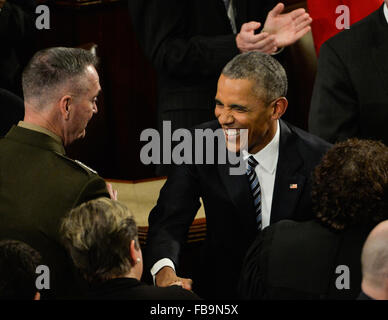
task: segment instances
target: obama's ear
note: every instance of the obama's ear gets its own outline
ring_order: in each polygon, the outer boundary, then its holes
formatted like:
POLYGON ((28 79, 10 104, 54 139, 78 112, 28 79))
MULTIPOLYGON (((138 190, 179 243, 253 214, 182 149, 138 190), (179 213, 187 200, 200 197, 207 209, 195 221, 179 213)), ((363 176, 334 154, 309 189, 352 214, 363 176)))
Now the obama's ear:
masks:
POLYGON ((288 105, 288 100, 284 97, 279 97, 281 98, 277 98, 273 103, 272 101, 273 106, 273 110, 272 119, 275 120, 279 120, 284 113, 286 112, 288 105))

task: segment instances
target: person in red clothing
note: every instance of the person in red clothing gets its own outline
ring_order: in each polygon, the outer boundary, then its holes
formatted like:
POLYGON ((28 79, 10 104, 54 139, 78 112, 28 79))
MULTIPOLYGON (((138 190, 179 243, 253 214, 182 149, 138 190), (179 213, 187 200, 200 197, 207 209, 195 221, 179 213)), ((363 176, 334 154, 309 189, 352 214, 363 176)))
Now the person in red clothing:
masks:
POLYGON ((386 62, 388 53, 388 0, 383 3, 378 9, 346 30, 340 32, 326 41, 321 47, 309 114, 309 132, 314 134, 332 143, 354 137, 361 139, 379 140, 388 145, 388 130, 386 129, 388 113, 388 97, 387 93, 388 73, 388 66, 386 62))
POLYGON ((380 7, 384 0, 324 0, 326 1, 318 0, 308 0, 307 2, 310 15, 313 20, 311 27, 313 35, 315 48, 318 56, 322 44, 327 40, 342 30, 344 28, 338 28, 339 24, 344 25, 348 24, 352 25, 367 16, 380 7), (348 12, 341 7, 339 6, 346 6, 349 10, 348 12))

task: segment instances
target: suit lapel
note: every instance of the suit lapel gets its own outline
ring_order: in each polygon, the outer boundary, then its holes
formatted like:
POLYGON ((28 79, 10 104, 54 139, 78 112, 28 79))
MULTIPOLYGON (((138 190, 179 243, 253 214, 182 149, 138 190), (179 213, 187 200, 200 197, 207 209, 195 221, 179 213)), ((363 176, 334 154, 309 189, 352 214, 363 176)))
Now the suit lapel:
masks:
POLYGON ((292 133, 289 128, 284 122, 280 120, 280 132, 279 155, 274 187, 271 212, 271 223, 292 217, 305 183, 306 177, 297 171, 303 166, 303 161, 295 145, 295 137, 292 133))
POLYGON ((243 25, 243 22, 247 22, 247 15, 248 17, 247 11, 248 9, 246 0, 234 0, 235 14, 235 18, 237 30, 238 33, 241 28, 242 23, 243 25))
POLYGON ((221 16, 224 23, 226 29, 228 33, 232 32, 232 28, 228 17, 227 12, 224 1, 222 0, 217 0, 219 1, 215 1, 214 4, 215 7, 213 7, 214 12, 220 15, 221 16))
POLYGON ((375 41, 372 41, 376 44, 372 48, 372 55, 375 65, 378 76, 379 75, 381 82, 381 86, 388 89, 388 65, 387 61, 388 43, 387 38, 388 40, 388 24, 385 18, 383 10, 383 5, 377 13, 375 17, 376 29, 373 34, 375 35, 375 41))
POLYGON ((255 221, 255 217, 253 204, 253 200, 248 181, 246 174, 238 175, 231 175, 229 170, 231 166, 227 164, 218 165, 219 176, 222 182, 225 187, 230 198, 240 214, 248 216, 247 223, 254 226, 255 221))

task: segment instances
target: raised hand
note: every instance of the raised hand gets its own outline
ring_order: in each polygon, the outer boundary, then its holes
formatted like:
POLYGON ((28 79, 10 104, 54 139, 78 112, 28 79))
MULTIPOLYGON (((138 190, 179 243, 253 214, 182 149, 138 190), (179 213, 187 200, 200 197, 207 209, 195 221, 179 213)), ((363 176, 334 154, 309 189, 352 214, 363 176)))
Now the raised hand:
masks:
POLYGON ((241 28, 240 32, 236 37, 236 42, 237 46, 241 52, 254 51, 258 51, 270 54, 276 52, 277 48, 275 40, 275 35, 269 35, 266 31, 258 34, 254 34, 255 30, 259 28, 261 24, 258 22, 249 22, 243 24, 241 28))
POLYGON ((298 40, 311 30, 310 23, 311 25, 312 20, 308 13, 306 13, 305 9, 301 8, 292 11, 288 13, 282 13, 285 7, 283 3, 278 3, 268 14, 262 31, 274 36, 275 36, 275 41, 278 47, 284 47, 292 44, 298 40))

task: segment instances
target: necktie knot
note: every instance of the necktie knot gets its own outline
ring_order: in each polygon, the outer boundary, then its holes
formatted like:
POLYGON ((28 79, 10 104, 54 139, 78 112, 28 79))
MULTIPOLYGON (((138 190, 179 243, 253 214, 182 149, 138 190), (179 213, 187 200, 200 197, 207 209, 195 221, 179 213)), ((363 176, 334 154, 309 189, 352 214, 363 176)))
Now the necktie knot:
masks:
POLYGON ((248 172, 254 170, 257 165, 258 165, 258 161, 251 155, 252 156, 249 156, 247 163, 248 168, 247 169, 248 172))

